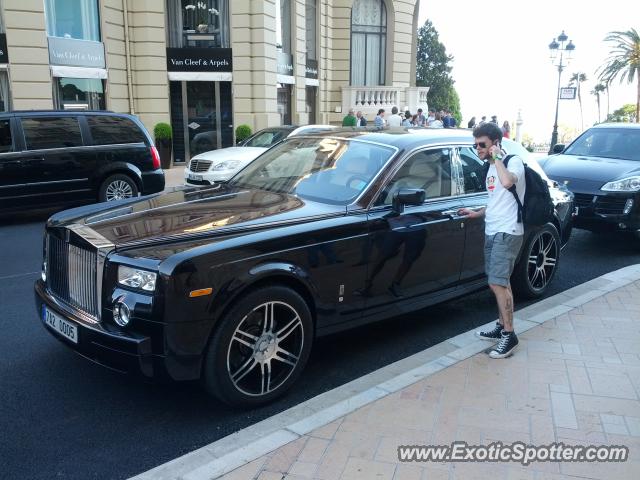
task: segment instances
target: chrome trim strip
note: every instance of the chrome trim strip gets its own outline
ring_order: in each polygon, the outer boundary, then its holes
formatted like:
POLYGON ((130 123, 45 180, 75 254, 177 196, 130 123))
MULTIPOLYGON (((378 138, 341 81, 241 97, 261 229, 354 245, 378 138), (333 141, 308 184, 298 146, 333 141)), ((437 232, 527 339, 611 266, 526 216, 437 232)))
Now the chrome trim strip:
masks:
POLYGON ((8 185, 4 186, 0 186, 0 189, 10 188, 23 187, 42 185, 46 185, 77 182, 88 181, 90 178, 79 178, 81 179, 62 180, 42 182, 37 182, 17 184, 8 185))

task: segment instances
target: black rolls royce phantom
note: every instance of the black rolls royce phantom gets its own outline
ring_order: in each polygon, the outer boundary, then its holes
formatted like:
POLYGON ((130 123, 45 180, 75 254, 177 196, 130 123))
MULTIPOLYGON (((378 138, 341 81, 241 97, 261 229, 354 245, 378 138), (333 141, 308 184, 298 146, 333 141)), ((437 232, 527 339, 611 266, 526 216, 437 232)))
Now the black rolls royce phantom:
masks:
MULTIPOLYGON (((308 359, 315 337, 422 308, 486 286, 483 270, 483 221, 457 216, 459 208, 480 208, 486 204, 482 162, 476 157, 470 132, 461 130, 404 129, 396 131, 343 131, 290 138, 265 152, 227 183, 208 187, 181 187, 167 193, 74 209, 56 214, 46 223, 42 277, 35 285, 36 308, 45 327, 61 341, 85 357, 119 371, 178 380, 201 379, 207 391, 226 403, 250 408, 281 396, 296 380, 308 359)), ((533 297, 543 295, 557 270, 561 249, 571 234, 572 196, 564 187, 551 188, 556 208, 554 222, 528 231, 512 281, 518 294, 533 297)), ((519 144, 505 140, 507 152, 528 155, 519 144)))

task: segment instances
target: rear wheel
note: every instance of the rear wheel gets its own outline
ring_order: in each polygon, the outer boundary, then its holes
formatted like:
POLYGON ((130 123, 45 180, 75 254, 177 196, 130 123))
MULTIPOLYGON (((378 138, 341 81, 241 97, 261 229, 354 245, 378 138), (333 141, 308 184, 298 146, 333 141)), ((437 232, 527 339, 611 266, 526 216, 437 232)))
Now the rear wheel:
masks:
POLYGON ((99 200, 102 202, 124 199, 134 197, 138 195, 138 189, 134 180, 126 174, 114 174, 105 179, 100 188, 99 193, 99 200))
POLYGON ((516 265, 512 277, 512 285, 515 293, 522 297, 529 298, 538 298, 545 294, 556 272, 560 254, 560 237, 556 228, 550 223, 536 229, 527 239, 524 245, 520 259, 516 265))
POLYGON ((298 378, 308 359, 311 350, 313 331, 311 314, 305 300, 296 292, 282 285, 254 290, 236 304, 224 317, 209 343, 206 353, 202 380, 207 391, 229 405, 243 407, 253 407, 268 403, 285 393, 298 378))

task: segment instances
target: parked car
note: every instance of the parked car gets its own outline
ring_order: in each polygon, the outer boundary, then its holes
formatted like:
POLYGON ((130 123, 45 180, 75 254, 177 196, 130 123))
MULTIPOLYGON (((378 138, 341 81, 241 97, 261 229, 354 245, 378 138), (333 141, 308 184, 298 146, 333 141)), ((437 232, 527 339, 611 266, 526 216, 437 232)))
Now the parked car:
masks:
POLYGON ((226 181, 247 165, 270 147, 290 136, 319 132, 337 129, 339 127, 328 125, 309 125, 305 126, 288 126, 274 127, 261 130, 243 141, 238 146, 205 152, 193 157, 185 168, 184 176, 186 184, 195 185, 211 185, 218 182, 226 181))
MULTIPOLYGON (((483 165, 473 150, 473 137, 467 130, 426 130, 388 132, 341 131, 287 138, 252 162, 227 183, 205 188, 185 188, 123 203, 79 208, 54 215, 46 224, 42 278, 35 283, 36 307, 46 329, 68 346, 92 360, 121 371, 176 380, 201 379, 209 392, 232 406, 255 406, 274 400, 294 384, 309 356, 315 337, 406 313, 486 287, 483 256, 484 220, 457 216, 460 207, 477 208, 486 205, 488 195, 478 177, 483 165)), ((513 287, 526 296, 543 296, 554 277, 563 243, 568 239, 573 209, 571 195, 561 188, 551 188, 556 207, 553 223, 529 230, 513 278, 513 287)))
POLYGON ((127 198, 162 191, 165 183, 164 173, 160 166, 160 158, 150 136, 140 121, 135 116, 101 111, 16 111, 0 113, 0 212, 10 212, 30 208, 89 203, 127 198))
POLYGON ((640 125, 614 123, 598 125, 587 130, 567 147, 556 145, 556 151, 561 153, 540 161, 548 176, 559 183, 564 184, 575 194, 575 202, 577 209, 575 220, 575 227, 596 231, 602 230, 631 232, 640 240, 640 125))

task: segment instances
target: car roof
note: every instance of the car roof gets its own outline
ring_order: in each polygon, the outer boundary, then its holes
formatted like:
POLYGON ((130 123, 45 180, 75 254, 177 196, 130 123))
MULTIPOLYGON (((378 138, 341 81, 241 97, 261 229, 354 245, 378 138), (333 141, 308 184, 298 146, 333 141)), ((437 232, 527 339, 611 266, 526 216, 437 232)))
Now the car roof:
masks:
POLYGON ((442 143, 457 143, 468 144, 473 142, 472 130, 468 129, 443 129, 412 127, 396 127, 388 129, 353 127, 342 127, 335 130, 307 134, 303 133, 299 136, 330 137, 348 139, 355 139, 388 145, 403 149, 424 145, 424 142, 437 144, 442 143))
POLYGON ((636 129, 640 129, 640 124, 636 123, 602 123, 604 124, 599 124, 592 127, 590 128, 596 129, 619 128, 636 129))

